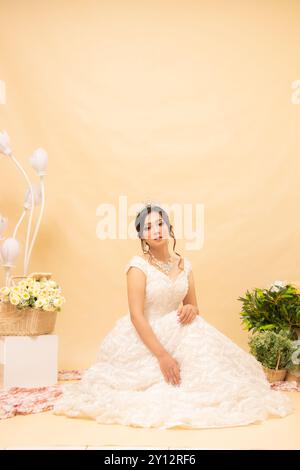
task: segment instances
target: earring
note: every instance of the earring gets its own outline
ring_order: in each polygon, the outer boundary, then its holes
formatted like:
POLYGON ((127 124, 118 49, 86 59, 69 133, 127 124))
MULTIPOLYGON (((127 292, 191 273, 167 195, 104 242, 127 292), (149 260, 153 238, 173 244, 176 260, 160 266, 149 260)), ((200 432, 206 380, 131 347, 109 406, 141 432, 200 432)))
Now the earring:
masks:
POLYGON ((143 253, 146 254, 149 252, 150 248, 149 244, 143 239, 142 241, 142 245, 143 253), (147 251, 145 248, 145 242, 148 247, 149 247, 147 251))

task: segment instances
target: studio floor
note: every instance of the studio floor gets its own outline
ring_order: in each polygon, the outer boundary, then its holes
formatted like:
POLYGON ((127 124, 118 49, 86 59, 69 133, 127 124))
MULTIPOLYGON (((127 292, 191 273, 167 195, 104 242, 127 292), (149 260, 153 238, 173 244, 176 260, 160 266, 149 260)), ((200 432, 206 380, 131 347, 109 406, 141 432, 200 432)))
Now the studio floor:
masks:
POLYGON ((300 392, 282 392, 291 397, 295 410, 291 415, 283 418, 270 418, 262 423, 236 427, 212 429, 195 429, 189 430, 177 428, 165 430, 159 430, 152 428, 141 428, 117 425, 102 425, 92 420, 80 419, 54 415, 51 411, 0 420, 0 449, 85 449, 89 450, 96 449, 138 448, 173 449, 179 448, 218 449, 300 449, 300 392))

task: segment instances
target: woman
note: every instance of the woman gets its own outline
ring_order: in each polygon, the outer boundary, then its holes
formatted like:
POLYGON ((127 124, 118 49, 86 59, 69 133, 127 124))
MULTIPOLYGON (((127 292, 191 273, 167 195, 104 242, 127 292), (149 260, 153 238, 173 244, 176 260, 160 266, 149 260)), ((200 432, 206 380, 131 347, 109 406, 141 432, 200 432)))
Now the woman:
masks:
POLYGON ((143 254, 133 256, 126 265, 129 312, 121 317, 100 344, 96 363, 86 370, 80 383, 63 385, 63 394, 55 405, 54 413, 72 417, 96 419, 100 423, 129 425, 143 427, 155 427, 163 429, 179 426, 186 428, 200 428, 238 426, 261 421, 270 416, 287 416, 293 409, 290 400, 280 392, 271 389, 260 363, 201 317, 197 305, 194 279, 190 260, 175 252, 176 239, 167 214, 160 206, 148 204, 138 213, 135 224, 142 246, 143 254), (168 243, 170 238, 174 238, 173 253, 169 253, 168 243))

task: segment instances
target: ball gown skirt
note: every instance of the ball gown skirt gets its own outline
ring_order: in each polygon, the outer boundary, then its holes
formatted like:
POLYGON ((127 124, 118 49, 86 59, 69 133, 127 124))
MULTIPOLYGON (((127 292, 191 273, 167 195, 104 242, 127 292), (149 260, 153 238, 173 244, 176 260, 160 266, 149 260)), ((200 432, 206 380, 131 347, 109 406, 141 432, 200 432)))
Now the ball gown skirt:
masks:
POLYGON ((191 261, 184 256, 184 269, 174 280, 150 264, 142 257, 135 255, 127 263, 125 273, 132 266, 140 268, 146 275, 145 314, 155 334, 163 346, 180 364, 181 384, 175 386, 166 382, 157 359, 150 351, 139 336, 131 320, 129 312, 116 321, 113 327, 101 342, 95 363, 85 371, 80 382, 62 385, 63 393, 54 406, 54 414, 71 417, 93 419, 103 424, 120 424, 141 427, 152 427, 163 429, 179 426, 185 428, 211 428, 237 426, 260 422, 271 417, 285 417, 294 411, 290 399, 281 392, 272 390, 261 365, 252 355, 244 350, 199 315, 190 324, 182 324, 178 321, 177 308, 186 295, 188 288, 188 276, 191 269, 191 261))

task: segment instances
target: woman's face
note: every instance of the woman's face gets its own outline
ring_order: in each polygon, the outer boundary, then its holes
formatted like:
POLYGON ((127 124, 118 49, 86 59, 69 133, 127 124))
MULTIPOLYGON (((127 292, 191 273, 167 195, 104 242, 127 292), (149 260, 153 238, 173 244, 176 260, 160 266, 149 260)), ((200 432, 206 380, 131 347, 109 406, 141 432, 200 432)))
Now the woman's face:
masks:
POLYGON ((167 242, 170 236, 169 233, 168 226, 162 217, 158 212, 154 211, 149 213, 146 217, 143 231, 142 238, 146 239, 147 243, 149 244, 150 248, 161 245, 167 242))

